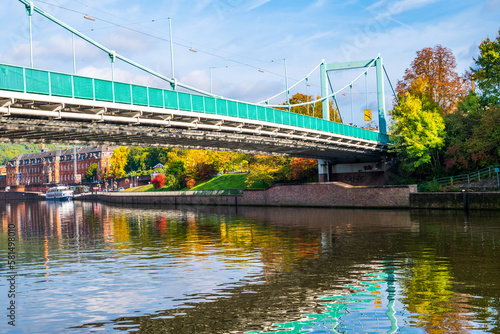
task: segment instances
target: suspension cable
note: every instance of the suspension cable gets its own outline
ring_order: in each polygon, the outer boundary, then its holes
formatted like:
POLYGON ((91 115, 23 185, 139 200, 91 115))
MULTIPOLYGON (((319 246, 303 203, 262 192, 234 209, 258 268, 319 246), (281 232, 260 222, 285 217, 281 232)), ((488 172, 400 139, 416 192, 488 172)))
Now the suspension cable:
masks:
POLYGON ((392 90, 395 97, 397 103, 399 103, 399 100, 397 95, 394 89, 391 81, 386 70, 385 66, 383 65, 384 72, 387 78, 392 90))
MULTIPOLYGON (((290 87, 289 86, 288 91, 292 89, 303 81, 307 79, 314 71, 320 67, 321 63, 319 63, 310 73, 296 83, 290 87)), ((285 90, 269 98, 259 102, 256 103, 259 104, 265 103, 282 94, 287 92, 287 90, 285 90)))
MULTIPOLYGON (((309 104, 317 103, 318 102, 323 101, 335 95, 336 95, 347 88, 361 78, 362 75, 366 72, 367 72, 370 67, 372 67, 375 62, 380 56, 380 54, 375 58, 374 58, 366 68, 366 70, 359 75, 351 82, 346 85, 337 91, 331 94, 316 100, 309 102, 294 104, 291 106, 294 107, 301 106, 309 104)), ((284 105, 265 105, 268 107, 283 108, 284 105)))

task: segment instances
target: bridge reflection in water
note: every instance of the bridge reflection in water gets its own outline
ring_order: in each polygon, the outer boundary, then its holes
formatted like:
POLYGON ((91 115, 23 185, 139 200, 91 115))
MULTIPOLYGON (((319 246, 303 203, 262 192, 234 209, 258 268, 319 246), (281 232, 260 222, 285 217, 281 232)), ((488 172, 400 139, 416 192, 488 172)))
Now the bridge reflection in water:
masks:
POLYGON ((52 332, 85 333, 91 330, 118 331, 138 331, 152 333, 206 333, 249 332, 260 333, 279 330, 284 333, 365 332, 429 332, 441 330, 464 332, 479 330, 497 331, 500 289, 498 283, 500 268, 498 264, 500 228, 495 213, 465 217, 455 213, 433 214, 407 211, 270 208, 188 207, 163 208, 146 206, 132 208, 90 203, 1 202, 0 207, 2 222, 0 233, 0 256, 6 255, 7 222, 15 222, 18 235, 17 247, 20 300, 23 306, 22 331, 46 330, 52 332))

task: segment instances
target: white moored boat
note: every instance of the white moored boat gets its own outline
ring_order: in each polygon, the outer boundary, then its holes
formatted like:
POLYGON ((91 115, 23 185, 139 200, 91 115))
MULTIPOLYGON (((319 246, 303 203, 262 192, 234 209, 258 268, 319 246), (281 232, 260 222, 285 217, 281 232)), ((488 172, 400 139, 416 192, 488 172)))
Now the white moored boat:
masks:
POLYGON ((74 196, 73 190, 72 190, 65 186, 57 186, 55 187, 51 187, 46 194, 46 200, 69 200, 73 199, 73 194, 74 196))

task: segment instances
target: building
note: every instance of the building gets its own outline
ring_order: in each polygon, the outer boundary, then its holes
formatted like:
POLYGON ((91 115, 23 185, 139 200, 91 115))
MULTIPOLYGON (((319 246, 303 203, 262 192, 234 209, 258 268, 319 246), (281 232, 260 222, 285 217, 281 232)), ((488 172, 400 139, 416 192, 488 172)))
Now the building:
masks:
POLYGON ((0 167, 0 190, 3 189, 7 186, 6 179, 6 168, 7 167, 4 166, 0 167))
POLYGON ((76 161, 75 158, 75 149, 70 149, 50 151, 46 149, 42 148, 42 152, 19 155, 7 162, 6 169, 6 186, 23 186, 50 184, 54 183, 71 184, 79 183, 83 180, 88 168, 95 162, 103 173, 109 171, 111 158, 114 147, 106 146, 100 146, 98 147, 84 147, 76 149, 76 161))

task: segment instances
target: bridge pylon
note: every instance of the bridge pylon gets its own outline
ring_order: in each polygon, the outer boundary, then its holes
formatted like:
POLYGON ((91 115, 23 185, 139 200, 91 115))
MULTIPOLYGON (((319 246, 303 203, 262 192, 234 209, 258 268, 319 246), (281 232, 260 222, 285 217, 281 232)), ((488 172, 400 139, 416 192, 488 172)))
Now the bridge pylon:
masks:
POLYGON ((367 68, 375 65, 376 69, 377 87, 378 112, 379 126, 379 132, 382 134, 387 134, 386 123, 386 118, 384 86, 384 73, 382 57, 379 54, 375 59, 337 63, 327 63, 323 61, 320 67, 321 95, 322 101, 322 111, 324 120, 329 120, 328 87, 328 72, 341 70, 363 68, 367 68))

